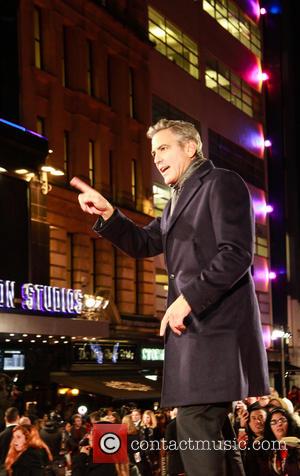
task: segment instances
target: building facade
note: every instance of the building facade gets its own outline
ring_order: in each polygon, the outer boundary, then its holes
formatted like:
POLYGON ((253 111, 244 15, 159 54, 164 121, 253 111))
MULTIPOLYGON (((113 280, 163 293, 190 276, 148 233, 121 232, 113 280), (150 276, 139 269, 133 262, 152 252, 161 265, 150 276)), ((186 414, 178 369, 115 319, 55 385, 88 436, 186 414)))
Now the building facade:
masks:
MULTIPOLYGON (((88 182, 141 226, 160 214, 170 195, 152 163, 146 132, 150 124, 161 117, 189 120, 198 126, 203 140, 205 155, 217 165, 234 170, 244 178, 252 194, 256 217, 256 238, 253 270, 266 347, 270 348, 273 322, 270 277, 270 238, 268 218, 268 181, 265 138, 264 87, 262 80, 262 31, 258 2, 219 0, 188 1, 98 0, 23 0, 13 3, 6 14, 15 19, 15 29, 10 29, 11 45, 18 57, 17 64, 6 63, 8 89, 19 88, 18 102, 11 107, 2 97, 1 116, 47 138, 49 151, 43 163, 43 170, 35 170, 29 181, 28 171, 19 177, 35 189, 40 202, 32 198, 30 206, 43 222, 43 233, 38 233, 41 249, 49 251, 38 259, 33 246, 31 254, 35 259, 36 275, 31 268, 27 280, 57 289, 80 289, 83 295, 107 301, 99 314, 86 306, 78 320, 94 327, 79 330, 70 326, 67 340, 75 358, 63 369, 68 374, 56 375, 56 382, 60 383, 75 372, 91 374, 96 371, 97 349, 78 368, 78 356, 85 354, 75 350, 75 345, 100 345, 109 347, 135 345, 138 353, 148 347, 150 366, 139 356, 134 367, 118 367, 141 372, 151 370, 159 377, 161 372, 161 342, 157 336, 160 317, 164 314, 168 278, 162 257, 137 261, 128 257, 94 234, 92 227, 94 220, 80 212, 76 193, 68 184, 74 174, 88 182), (19 81, 15 85, 10 81, 17 69, 19 81), (96 331, 97 322, 106 326, 96 331)), ((51 335, 59 334, 59 323, 52 322, 51 335)), ((41 335, 49 334, 47 326, 34 331, 41 335)), ((3 333, 3 338, 9 339, 9 325, 3 333)), ((113 360, 114 351, 110 350, 105 354, 113 360)), ((113 368, 105 361, 107 373, 113 368)), ((37 221, 32 219, 32 230, 37 221)))

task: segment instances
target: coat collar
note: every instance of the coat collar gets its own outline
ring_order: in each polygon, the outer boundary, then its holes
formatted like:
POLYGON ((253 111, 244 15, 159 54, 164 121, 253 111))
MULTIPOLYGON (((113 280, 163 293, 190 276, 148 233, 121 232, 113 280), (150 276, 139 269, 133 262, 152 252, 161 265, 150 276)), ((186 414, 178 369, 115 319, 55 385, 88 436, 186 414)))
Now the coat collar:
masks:
POLYGON ((203 164, 185 181, 181 192, 171 217, 169 217, 170 207, 170 200, 164 212, 163 221, 163 228, 165 228, 168 233, 171 229, 180 215, 184 210, 194 195, 202 185, 202 178, 215 168, 213 164, 210 160, 206 160, 208 161, 203 164))

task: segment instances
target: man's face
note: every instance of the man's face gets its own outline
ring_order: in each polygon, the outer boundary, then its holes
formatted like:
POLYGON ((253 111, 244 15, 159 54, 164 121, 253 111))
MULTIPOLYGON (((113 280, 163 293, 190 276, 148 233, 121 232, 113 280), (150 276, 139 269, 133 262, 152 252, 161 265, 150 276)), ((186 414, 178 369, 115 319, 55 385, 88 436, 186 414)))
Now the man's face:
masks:
POLYGON ((81 417, 76 417, 74 420, 74 426, 78 428, 82 426, 82 421, 81 417))
POLYGON ((133 422, 137 422, 141 419, 141 415, 139 411, 133 410, 131 414, 131 415, 133 422))
POLYGON ((255 410, 251 412, 249 422, 249 426, 255 435, 258 436, 262 435, 264 431, 264 427, 266 418, 266 412, 263 410, 255 410))
POLYGON ((178 140, 179 140, 178 136, 173 133, 170 129, 164 129, 155 134, 152 139, 152 157, 153 155, 155 165, 163 177, 166 184, 169 185, 175 184, 189 166, 196 152, 196 144, 192 141, 186 142, 183 146, 179 144, 178 140))

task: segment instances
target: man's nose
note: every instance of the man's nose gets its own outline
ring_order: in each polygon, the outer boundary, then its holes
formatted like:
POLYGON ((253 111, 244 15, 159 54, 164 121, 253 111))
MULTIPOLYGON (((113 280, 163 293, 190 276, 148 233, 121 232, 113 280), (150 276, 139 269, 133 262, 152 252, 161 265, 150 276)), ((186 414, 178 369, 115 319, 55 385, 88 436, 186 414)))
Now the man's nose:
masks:
POLYGON ((157 151, 154 157, 154 163, 157 167, 160 162, 161 161, 160 156, 158 152, 157 151))

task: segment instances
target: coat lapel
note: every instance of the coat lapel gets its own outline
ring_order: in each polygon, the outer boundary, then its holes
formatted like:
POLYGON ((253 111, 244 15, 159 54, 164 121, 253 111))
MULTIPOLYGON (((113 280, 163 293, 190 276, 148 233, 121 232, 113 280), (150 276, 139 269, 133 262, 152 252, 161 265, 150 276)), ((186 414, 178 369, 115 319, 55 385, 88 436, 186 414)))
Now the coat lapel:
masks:
POLYGON ((169 217, 170 209, 170 202, 167 204, 166 209, 164 214, 166 222, 166 232, 169 233, 179 217, 193 197, 198 191, 202 184, 202 178, 214 168, 214 166, 211 161, 208 161, 202 165, 185 181, 184 185, 174 209, 173 213, 171 217, 169 217))

